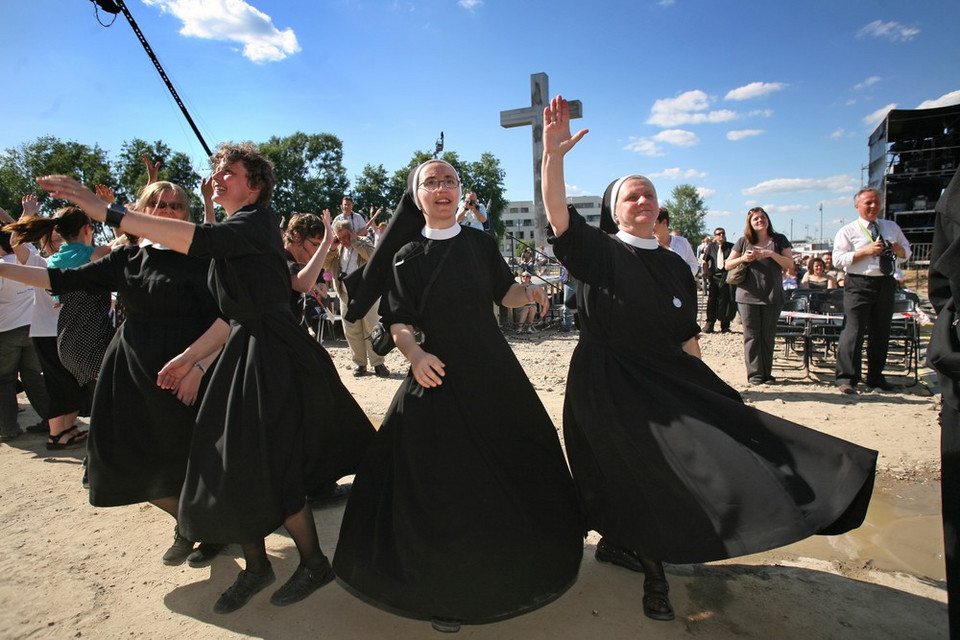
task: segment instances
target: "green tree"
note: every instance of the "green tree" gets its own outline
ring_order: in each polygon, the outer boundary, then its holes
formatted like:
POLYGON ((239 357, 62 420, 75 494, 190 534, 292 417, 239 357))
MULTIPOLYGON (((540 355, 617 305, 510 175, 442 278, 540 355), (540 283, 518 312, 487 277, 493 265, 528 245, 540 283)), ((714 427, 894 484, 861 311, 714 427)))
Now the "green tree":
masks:
POLYGON ((259 145, 260 151, 273 162, 276 178, 272 207, 276 215, 287 218, 298 212, 319 212, 326 208, 336 209, 350 184, 343 163, 342 140, 331 134, 308 134, 297 132, 287 137, 272 137, 265 143, 259 145))
POLYGON ((64 201, 53 200, 33 182, 36 176, 52 174, 63 174, 72 176, 91 189, 98 184, 112 185, 116 183, 105 151, 96 145, 92 147, 73 141, 62 141, 52 136, 44 136, 15 148, 7 149, 0 158, 0 205, 17 218, 21 209, 20 198, 27 193, 34 193, 41 202, 41 211, 48 213, 68 204, 64 201))
POLYGON ((683 236, 695 247, 700 244, 705 233, 704 219, 708 210, 701 195, 693 185, 684 183, 676 186, 671 193, 671 198, 662 204, 669 210, 671 228, 677 231, 683 236))
POLYGON ((356 178, 354 182, 353 196, 355 208, 358 212, 367 212, 372 206, 374 210, 382 208, 381 220, 385 220, 391 213, 396 203, 390 200, 390 178, 382 163, 374 167, 368 163, 363 169, 361 175, 356 178))

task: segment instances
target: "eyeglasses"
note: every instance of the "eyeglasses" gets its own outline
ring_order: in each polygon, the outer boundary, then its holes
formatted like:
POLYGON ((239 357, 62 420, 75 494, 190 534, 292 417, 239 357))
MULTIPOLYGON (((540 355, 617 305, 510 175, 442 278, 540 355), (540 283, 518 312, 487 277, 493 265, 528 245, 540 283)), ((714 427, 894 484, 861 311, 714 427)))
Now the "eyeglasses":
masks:
POLYGON ((439 180, 435 178, 428 178, 418 186, 420 188, 432 192, 437 190, 442 187, 442 188, 450 190, 456 189, 460 184, 459 180, 452 178, 446 178, 439 180))
POLYGON ((180 202, 176 201, 167 202, 167 201, 160 200, 150 206, 152 206, 156 209, 160 210, 169 208, 174 211, 184 210, 185 208, 184 204, 180 202))
POLYGON ((725 232, 723 231, 717 231, 713 234, 716 236, 725 236, 725 232))
POLYGON ((304 242, 308 243, 316 249, 317 248, 321 245, 321 242, 317 242, 309 238, 304 238, 304 242))

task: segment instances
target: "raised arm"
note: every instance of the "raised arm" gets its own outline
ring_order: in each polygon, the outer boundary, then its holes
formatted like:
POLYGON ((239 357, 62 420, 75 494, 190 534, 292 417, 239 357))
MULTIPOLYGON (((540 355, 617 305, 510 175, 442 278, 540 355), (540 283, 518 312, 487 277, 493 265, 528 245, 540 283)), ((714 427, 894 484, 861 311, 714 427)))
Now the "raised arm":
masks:
POLYGON ((216 221, 213 197, 214 188, 212 178, 202 178, 201 185, 201 193, 203 201, 203 222, 208 223, 215 223, 216 221))
POLYGON ((566 196, 563 160, 565 155, 589 131, 583 128, 571 136, 570 129, 569 103, 558 94, 544 110, 543 119, 542 195, 547 217, 555 235, 561 235, 569 227, 569 217, 566 207, 566 196))
MULTIPOLYGON (((186 254, 192 242, 195 227, 194 223, 129 211, 122 219, 120 231, 140 237, 145 237, 178 252, 186 254)), ((86 187, 68 176, 54 175, 37 178, 37 183, 44 189, 50 192, 53 197, 66 200, 81 208, 91 219, 102 222, 106 220, 107 204, 86 187)))
POLYGON ((321 217, 324 225, 324 236, 322 242, 313 255, 299 272, 291 277, 291 286, 296 292, 304 293, 313 288, 316 284, 334 237, 331 225, 331 214, 329 209, 325 209, 321 217))

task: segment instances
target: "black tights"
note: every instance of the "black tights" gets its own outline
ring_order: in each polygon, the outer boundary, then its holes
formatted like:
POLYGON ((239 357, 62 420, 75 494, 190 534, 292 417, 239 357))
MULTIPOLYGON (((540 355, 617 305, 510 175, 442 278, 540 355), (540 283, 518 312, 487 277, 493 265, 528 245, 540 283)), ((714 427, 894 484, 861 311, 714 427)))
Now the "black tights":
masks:
MULTIPOLYGON (((300 564, 309 568, 319 570, 323 569, 328 562, 321 549, 312 512, 305 502, 302 509, 284 520, 284 525, 294 542, 300 556, 300 564)), ((270 568, 270 563, 266 553, 265 543, 262 539, 255 542, 245 543, 241 545, 246 564, 246 570, 252 573, 266 573, 270 568)))

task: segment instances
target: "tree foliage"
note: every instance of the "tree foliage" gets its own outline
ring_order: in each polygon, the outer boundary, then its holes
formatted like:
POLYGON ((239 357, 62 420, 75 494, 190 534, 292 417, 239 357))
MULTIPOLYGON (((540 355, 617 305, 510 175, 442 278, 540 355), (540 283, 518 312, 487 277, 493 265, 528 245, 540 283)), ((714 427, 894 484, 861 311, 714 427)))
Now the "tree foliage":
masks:
POLYGON ((693 185, 684 183, 678 185, 672 190, 670 199, 661 204, 669 210, 671 229, 678 231, 684 237, 695 247, 700 243, 705 234, 704 219, 707 212, 707 208, 702 197, 693 185))
POLYGON ((191 219, 199 223, 203 216, 203 202, 197 192, 202 177, 194 170, 189 157, 185 153, 172 151, 168 145, 159 140, 151 144, 137 138, 123 143, 118 159, 114 164, 117 177, 117 181, 114 187, 117 202, 124 203, 135 202, 142 188, 147 184, 148 174, 142 157, 145 152, 152 163, 160 162, 157 180, 169 181, 182 187, 187 191, 190 199, 191 219))
POLYGON ((343 152, 341 139, 331 134, 308 134, 297 132, 287 137, 272 137, 265 143, 259 145, 260 151, 273 162, 276 178, 272 208, 276 215, 288 218, 298 212, 321 212, 324 208, 336 209, 350 184, 343 163, 343 152))
POLYGON ((389 215, 396 204, 390 199, 390 177, 382 164, 375 166, 368 164, 363 169, 361 175, 356 177, 352 196, 354 200, 355 208, 358 212, 368 212, 372 207, 375 212, 378 208, 383 210, 382 219, 389 215))

